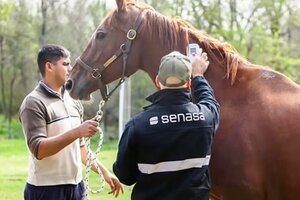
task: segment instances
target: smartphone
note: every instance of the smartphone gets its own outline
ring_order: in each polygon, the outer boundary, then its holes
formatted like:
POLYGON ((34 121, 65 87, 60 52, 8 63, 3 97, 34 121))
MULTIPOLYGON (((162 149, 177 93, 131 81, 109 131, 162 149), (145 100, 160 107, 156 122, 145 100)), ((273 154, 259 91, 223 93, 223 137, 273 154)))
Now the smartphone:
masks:
POLYGON ((196 43, 192 43, 188 45, 187 48, 187 56, 191 59, 192 59, 199 53, 200 49, 199 45, 196 43))

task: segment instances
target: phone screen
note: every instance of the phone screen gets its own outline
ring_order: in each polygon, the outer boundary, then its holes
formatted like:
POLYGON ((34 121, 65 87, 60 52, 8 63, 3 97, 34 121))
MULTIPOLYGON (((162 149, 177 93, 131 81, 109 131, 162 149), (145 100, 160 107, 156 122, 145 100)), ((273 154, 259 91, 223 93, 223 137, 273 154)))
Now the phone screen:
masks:
POLYGON ((192 56, 195 56, 197 52, 197 48, 193 47, 191 49, 190 47, 190 52, 192 56))

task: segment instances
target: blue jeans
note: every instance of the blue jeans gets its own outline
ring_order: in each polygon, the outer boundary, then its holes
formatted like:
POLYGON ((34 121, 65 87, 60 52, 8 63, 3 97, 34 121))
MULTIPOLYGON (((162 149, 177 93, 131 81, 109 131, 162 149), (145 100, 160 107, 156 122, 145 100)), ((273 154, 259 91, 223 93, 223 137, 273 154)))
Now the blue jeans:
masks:
POLYGON ((80 183, 76 185, 68 184, 64 185, 44 186, 35 186, 28 183, 27 182, 25 188, 24 193, 24 199, 27 200, 82 200, 84 199, 85 189, 83 182, 81 181, 80 183))

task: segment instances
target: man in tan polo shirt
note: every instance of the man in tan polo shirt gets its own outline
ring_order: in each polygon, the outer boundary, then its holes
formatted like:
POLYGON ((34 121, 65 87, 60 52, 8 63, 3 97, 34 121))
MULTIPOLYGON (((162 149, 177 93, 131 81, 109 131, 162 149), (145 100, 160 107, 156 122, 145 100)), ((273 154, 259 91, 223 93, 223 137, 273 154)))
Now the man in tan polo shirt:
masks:
MULTIPOLYGON (((85 189, 82 180, 82 162, 85 163, 86 148, 82 138, 94 136, 98 129, 98 123, 93 119, 85 121, 81 123, 83 108, 80 102, 72 99, 63 87, 71 69, 70 60, 70 52, 63 47, 58 45, 46 45, 39 50, 37 61, 39 69, 42 79, 34 90, 26 96, 20 108, 20 119, 22 123, 23 129, 29 152, 29 168, 27 181, 24 193, 24 199, 33 200, 41 199, 46 200, 55 199, 82 200, 84 197, 85 189)), ((112 194, 118 197, 119 191, 123 192, 123 188, 118 179, 112 174, 98 161, 97 162, 102 172, 106 182, 110 185, 112 194)))

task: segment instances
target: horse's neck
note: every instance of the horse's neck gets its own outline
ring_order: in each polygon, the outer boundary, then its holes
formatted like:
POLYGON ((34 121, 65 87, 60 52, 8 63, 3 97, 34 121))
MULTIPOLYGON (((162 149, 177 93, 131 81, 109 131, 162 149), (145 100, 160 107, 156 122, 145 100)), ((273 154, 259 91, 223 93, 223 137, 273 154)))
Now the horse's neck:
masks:
POLYGON ((217 64, 217 62, 211 62, 208 70, 205 75, 209 83, 212 87, 214 91, 215 95, 220 103, 224 105, 230 105, 228 104, 234 105, 237 101, 242 102, 247 99, 250 94, 254 95, 258 95, 258 93, 252 93, 253 87, 257 84, 253 84, 258 80, 257 78, 261 72, 261 68, 249 66, 248 64, 240 63, 237 70, 237 74, 233 83, 232 83, 230 78, 226 76, 226 68, 221 64, 217 64))
MULTIPOLYGON (((260 89, 265 88, 267 91, 267 87, 272 87, 271 82, 274 83, 278 80, 288 82, 286 78, 282 78, 283 75, 277 74, 273 71, 264 72, 262 67, 256 66, 251 66, 247 64, 242 63, 238 66, 238 70, 236 79, 233 85, 230 80, 226 78, 226 63, 222 62, 213 62, 213 60, 220 59, 217 61, 222 61, 223 58, 219 57, 216 54, 217 58, 210 58, 210 66, 205 76, 212 87, 218 100, 222 103, 234 102, 238 99, 246 99, 255 88, 256 87, 260 89), (277 75, 273 78, 274 73, 277 75), (266 86, 265 83, 269 83, 266 86)), ((150 51, 140 51, 145 53, 142 53, 140 57, 142 62, 140 66, 142 70, 146 72, 151 78, 154 83, 154 81, 158 71, 159 64, 161 57, 165 55, 171 51, 176 50, 185 53, 186 47, 182 46, 169 46, 164 44, 164 41, 160 41, 158 37, 153 43, 153 38, 149 38, 149 34, 145 33, 141 35, 143 41, 144 41, 141 48, 149 50, 150 51)), ((178 34, 177 38, 179 40, 183 38, 183 35, 178 34)), ((198 42, 190 38, 189 42, 198 42)), ((290 83, 284 83, 289 87, 290 83)), ((260 96, 260 93, 256 92, 254 93, 260 96)))
POLYGON ((229 80, 226 79, 225 76, 226 73, 225 68, 216 62, 214 62, 211 60, 208 68, 204 75, 204 76, 213 89, 216 97, 219 99, 220 99, 230 90, 231 86, 229 80))

